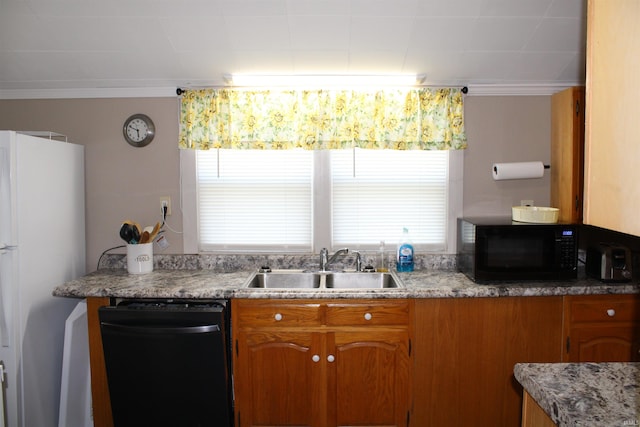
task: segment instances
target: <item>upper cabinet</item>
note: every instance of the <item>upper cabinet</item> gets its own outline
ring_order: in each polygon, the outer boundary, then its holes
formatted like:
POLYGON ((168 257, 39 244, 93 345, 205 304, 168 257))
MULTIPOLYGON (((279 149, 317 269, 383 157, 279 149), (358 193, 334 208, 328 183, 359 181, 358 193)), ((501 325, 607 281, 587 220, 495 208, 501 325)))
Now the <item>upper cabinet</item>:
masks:
POLYGON ((635 235, 640 235, 640 222, 638 216, 640 205, 640 145, 638 130, 640 123, 640 86, 636 83, 640 72, 640 27, 637 21, 640 14, 640 2, 636 0, 589 0, 588 5, 585 152, 585 180, 584 223, 635 235))
POLYGON ((573 87, 553 95, 551 99, 551 186, 550 197, 552 206, 560 209, 559 216, 559 221, 580 224, 583 219, 583 189, 584 137, 584 105, 585 91, 584 87, 573 87))

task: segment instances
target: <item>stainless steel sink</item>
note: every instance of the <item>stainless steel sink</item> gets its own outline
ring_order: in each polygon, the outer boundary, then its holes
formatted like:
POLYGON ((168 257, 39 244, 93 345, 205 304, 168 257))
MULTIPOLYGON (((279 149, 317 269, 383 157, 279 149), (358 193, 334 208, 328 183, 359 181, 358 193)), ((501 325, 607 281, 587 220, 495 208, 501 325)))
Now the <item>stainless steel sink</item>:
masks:
POLYGON ((260 289, 317 290, 340 290, 391 289, 403 288, 403 284, 393 272, 316 272, 297 270, 275 270, 271 272, 257 272, 251 275, 246 285, 247 288, 260 289))
POLYGON ((321 275, 312 272, 294 271, 275 271, 266 273, 255 273, 249 280, 247 287, 252 288, 274 289, 274 288, 297 289, 308 289, 319 288, 321 283, 321 275))
POLYGON ((400 288, 399 280, 393 275, 387 272, 336 272, 327 275, 325 285, 329 289, 373 289, 400 288))

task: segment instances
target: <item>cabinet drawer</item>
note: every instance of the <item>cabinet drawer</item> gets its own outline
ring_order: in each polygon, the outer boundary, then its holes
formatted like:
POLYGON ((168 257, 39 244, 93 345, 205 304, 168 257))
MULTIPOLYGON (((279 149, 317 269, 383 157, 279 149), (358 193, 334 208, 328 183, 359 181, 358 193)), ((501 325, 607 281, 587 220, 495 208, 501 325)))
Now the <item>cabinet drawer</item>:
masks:
POLYGON ((571 323, 610 322, 626 322, 640 320, 640 298, 632 295, 604 295, 602 296, 592 296, 570 297, 569 303, 570 305, 571 323))
POLYGON ((287 326, 293 327, 298 326, 317 326, 322 324, 322 317, 321 306, 319 302, 314 303, 295 301, 279 301, 275 302, 271 300, 262 301, 258 300, 253 300, 249 301, 240 301, 235 305, 237 326, 242 327, 287 326))
POLYGON ((406 300, 373 300, 365 302, 351 303, 346 300, 339 302, 331 302, 327 304, 326 313, 326 324, 329 326, 343 326, 352 325, 356 326, 379 325, 408 325, 410 316, 410 302, 406 300))

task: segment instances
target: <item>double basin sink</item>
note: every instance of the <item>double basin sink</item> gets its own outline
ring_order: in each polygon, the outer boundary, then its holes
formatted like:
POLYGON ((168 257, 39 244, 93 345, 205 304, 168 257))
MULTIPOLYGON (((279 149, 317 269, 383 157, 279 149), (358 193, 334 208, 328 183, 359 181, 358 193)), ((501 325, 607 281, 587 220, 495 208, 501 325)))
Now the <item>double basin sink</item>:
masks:
POLYGON ((394 272, 367 272, 345 271, 329 271, 325 272, 319 271, 293 270, 274 270, 269 272, 257 272, 251 275, 246 285, 247 288, 260 289, 319 290, 390 289, 401 288, 404 286, 394 272))

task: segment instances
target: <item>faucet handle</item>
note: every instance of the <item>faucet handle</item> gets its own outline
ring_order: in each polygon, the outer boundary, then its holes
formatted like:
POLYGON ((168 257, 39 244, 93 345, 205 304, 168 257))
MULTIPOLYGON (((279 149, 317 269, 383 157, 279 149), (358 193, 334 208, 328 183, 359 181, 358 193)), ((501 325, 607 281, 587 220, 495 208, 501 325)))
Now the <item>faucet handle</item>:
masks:
POLYGON ((328 251, 326 248, 322 248, 320 252, 320 261, 319 263, 320 271, 324 271, 326 270, 326 266, 328 263, 328 251))
POLYGON ((361 272, 362 270, 362 260, 360 251, 354 250, 351 252, 355 253, 355 268, 357 272, 361 272))

